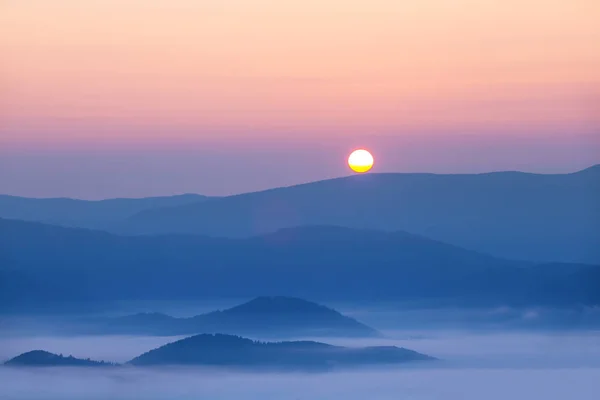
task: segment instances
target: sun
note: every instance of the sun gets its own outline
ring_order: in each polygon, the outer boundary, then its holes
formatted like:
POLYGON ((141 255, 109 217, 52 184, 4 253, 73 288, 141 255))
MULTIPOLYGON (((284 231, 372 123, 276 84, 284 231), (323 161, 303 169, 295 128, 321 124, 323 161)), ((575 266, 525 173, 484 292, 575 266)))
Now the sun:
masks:
POLYGON ((358 149, 351 153, 348 159, 348 164, 351 169, 355 172, 359 173, 363 173, 367 172, 372 168, 374 163, 374 159, 370 152, 364 149, 358 149))

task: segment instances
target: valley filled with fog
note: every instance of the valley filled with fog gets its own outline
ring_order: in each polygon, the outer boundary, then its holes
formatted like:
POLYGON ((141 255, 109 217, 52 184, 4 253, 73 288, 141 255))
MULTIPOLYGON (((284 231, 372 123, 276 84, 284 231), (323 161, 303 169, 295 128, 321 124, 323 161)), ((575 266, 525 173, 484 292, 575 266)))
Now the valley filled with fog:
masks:
POLYGON ((253 193, 213 198, 195 195, 98 201, 0 196, 0 400, 11 400, 424 400, 597 399, 600 387, 600 281, 598 211, 600 165, 573 173, 549 175, 508 172, 456 175, 406 174, 371 174, 323 181, 253 193))
POLYGON ((253 0, 0 0, 0 400, 600 400, 600 17, 600 0, 547 1, 253 0))
MULTIPOLYGON (((501 400, 513 398, 562 399, 573 397, 581 400, 594 399, 600 389, 600 332, 504 332, 480 333, 447 330, 407 331, 385 331, 385 337, 365 339, 318 339, 328 343, 350 346, 393 345, 406 347, 437 357, 439 361, 389 368, 364 368, 322 373, 257 373, 195 367, 138 368, 126 366, 112 369, 60 368, 20 368, 0 367, 0 398, 19 400, 52 399, 68 400, 107 399, 212 399, 235 400, 241 398, 253 400, 298 399, 324 400, 361 399, 483 399, 501 400)), ((4 360, 26 350, 41 348, 57 353, 71 354, 77 357, 123 362, 142 352, 177 339, 171 337, 102 336, 58 337, 5 337, 0 340, 0 357, 4 360)))

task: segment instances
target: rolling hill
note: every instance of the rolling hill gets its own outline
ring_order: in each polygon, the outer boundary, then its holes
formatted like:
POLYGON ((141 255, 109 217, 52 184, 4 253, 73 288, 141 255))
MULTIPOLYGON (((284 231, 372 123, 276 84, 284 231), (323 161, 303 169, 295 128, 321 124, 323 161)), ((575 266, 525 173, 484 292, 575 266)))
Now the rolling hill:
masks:
POLYGON ((0 219, 0 304, 5 311, 22 308, 52 308, 59 303, 81 305, 131 299, 174 300, 232 297, 232 298, 282 295, 320 300, 429 300, 447 304, 451 302, 470 305, 543 304, 600 304, 599 267, 579 264, 558 264, 551 267, 501 259, 402 232, 391 233, 323 226, 288 229, 272 234, 246 239, 215 238, 187 235, 147 236, 118 236, 96 231, 59 227, 37 223, 0 219))
POLYGON ((34 350, 22 354, 7 361, 5 365, 10 366, 33 367, 101 367, 114 366, 115 364, 99 361, 95 361, 88 359, 80 359, 70 356, 66 357, 41 350, 34 350))
POLYGON ((362 229, 410 232, 466 248, 502 257, 536 261, 600 263, 600 164, 577 173, 552 175, 509 172, 453 175, 389 173, 360 175, 221 198, 214 200, 140 212, 114 228, 114 232, 129 234, 198 234, 226 237, 247 237, 275 232, 283 228, 311 225, 331 225, 362 229))
MULTIPOLYGON (((126 364, 137 367, 156 366, 198 366, 243 369, 247 369, 257 372, 263 370, 326 370, 353 367, 380 365, 392 365, 420 361, 433 361, 435 358, 404 348, 392 347, 378 347, 348 348, 317 342, 302 341, 284 342, 260 342, 236 336, 217 334, 202 334, 179 340, 149 351, 131 360, 126 364)), ((98 367, 116 366, 117 364, 66 357, 40 350, 34 350, 20 355, 6 362, 5 366, 18 367, 98 367)))
POLYGON ((197 365, 219 367, 228 367, 260 369, 324 369, 376 365, 390 365, 418 361, 430 361, 434 358, 407 349, 395 347, 378 347, 350 348, 335 346, 317 342, 259 342, 235 336, 225 335, 203 335, 194 336, 171 343, 143 354, 128 362, 136 366, 179 365, 197 365))
POLYGON ((90 201, 65 198, 28 198, 4 195, 0 195, 0 218, 15 219, 48 223, 62 226, 101 229, 107 229, 129 217, 145 210, 176 206, 205 201, 209 197, 193 194, 165 197, 156 197, 133 199, 112 199, 97 201, 90 201))
POLYGON ((275 296, 277 297, 260 297, 226 310, 212 312, 188 318, 177 318, 158 313, 146 313, 89 321, 84 325, 87 332, 98 334, 141 334, 164 335, 183 335, 203 333, 222 333, 249 336, 272 337, 369 337, 380 336, 376 330, 325 306, 297 298, 275 296))

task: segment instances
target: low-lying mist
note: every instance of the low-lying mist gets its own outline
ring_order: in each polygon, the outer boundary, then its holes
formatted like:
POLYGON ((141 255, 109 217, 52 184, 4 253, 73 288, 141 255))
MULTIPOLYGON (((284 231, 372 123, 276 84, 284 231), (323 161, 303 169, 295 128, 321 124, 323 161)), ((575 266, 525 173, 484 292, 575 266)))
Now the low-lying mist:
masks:
POLYGON ((195 369, 140 370, 131 368, 99 371, 90 370, 57 369, 33 370, 0 368, 0 379, 3 383, 0 392, 0 398, 14 400, 57 399, 64 400, 128 400, 132 399, 167 400, 199 399, 224 400, 394 400, 402 399, 487 400, 528 399, 561 400, 571 398, 582 400, 595 400, 600 389, 600 370, 587 368, 569 369, 486 369, 458 368, 404 369, 381 371, 358 371, 322 374, 261 374, 227 373, 195 369))
POLYGON ((520 330, 544 330, 549 331, 566 330, 600 330, 600 307, 506 307, 438 307, 413 304, 398 305, 385 307, 380 305, 359 307, 340 304, 338 309, 351 316, 367 324, 382 330, 407 329, 464 330, 497 331, 520 330))
MULTIPOLYGON (((508 333, 497 332, 485 334, 464 332, 427 330, 423 331, 386 331, 387 338, 367 339, 319 339, 331 343, 350 346, 377 345, 394 345, 406 347, 442 359, 432 364, 384 369, 370 369, 308 374, 286 373, 279 374, 238 373, 200 368, 138 368, 128 367, 103 369, 35 368, 0 368, 0 398, 19 400, 54 399, 68 400, 107 399, 129 399, 286 400, 335 400, 442 399, 447 400, 494 399, 596 399, 600 389, 600 332, 508 333)), ((177 339, 173 337, 88 336, 84 337, 51 337, 23 338, 7 337, 0 339, 0 357, 4 360, 21 352, 38 348, 79 357, 123 362, 140 353, 177 339)))

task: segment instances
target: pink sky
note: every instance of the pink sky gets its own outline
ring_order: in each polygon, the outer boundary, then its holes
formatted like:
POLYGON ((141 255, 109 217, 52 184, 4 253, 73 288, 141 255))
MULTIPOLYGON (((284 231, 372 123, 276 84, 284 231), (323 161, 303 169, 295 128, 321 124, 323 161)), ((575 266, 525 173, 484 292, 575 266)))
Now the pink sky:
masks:
MULTIPOLYGON (((386 170, 413 170, 444 171, 522 168, 532 170, 576 169, 599 159, 585 151, 560 153, 561 148, 595 149, 600 125, 600 3, 595 0, 424 0, 418 1, 366 0, 153 0, 10 0, 0 2, 0 157, 0 169, 0 185, 17 194, 101 196, 143 194, 155 190, 232 192, 344 174, 345 163, 337 164, 354 147, 370 147, 379 151, 375 159, 391 160, 394 154, 402 155, 416 142, 425 158, 386 161, 377 165, 386 170), (261 149, 268 149, 273 160, 286 153, 309 158, 314 147, 317 169, 309 174, 291 167, 289 176, 263 182, 264 177, 238 180, 233 175, 226 190, 198 175, 196 187, 166 185, 129 192, 109 183, 98 193, 77 192, 75 181, 61 189, 36 189, 36 184, 54 171, 55 180, 67 179, 64 171, 38 161, 66 154, 75 156, 94 152, 101 158, 118 152, 163 158, 168 152, 189 151, 195 147, 204 169, 263 163, 261 149), (542 154, 528 164, 515 147, 538 140, 542 154), (461 155, 462 164, 455 162, 456 154, 445 153, 448 144, 488 155, 461 155), (221 153, 216 165, 207 164, 205 153, 221 153), (17 167, 30 172, 20 176, 17 167)), ((90 170, 88 178, 94 180, 103 174, 90 170)), ((70 166, 85 170, 85 165, 79 162, 70 166)))

